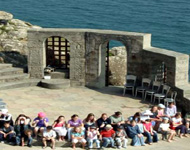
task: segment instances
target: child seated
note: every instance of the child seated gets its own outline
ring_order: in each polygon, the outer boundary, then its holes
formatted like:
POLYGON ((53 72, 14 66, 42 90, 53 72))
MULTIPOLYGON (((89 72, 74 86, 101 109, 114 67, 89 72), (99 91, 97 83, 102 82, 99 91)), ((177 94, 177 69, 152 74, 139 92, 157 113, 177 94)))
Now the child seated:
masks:
POLYGON ((14 133, 14 129, 10 124, 10 122, 4 122, 4 126, 1 128, 0 129, 0 139, 1 143, 4 143, 5 140, 10 143, 11 143, 13 138, 15 134, 14 133))
POLYGON ((47 141, 50 141, 51 143, 51 148, 54 149, 55 147, 55 143, 56 133, 52 128, 52 126, 47 126, 47 127, 43 132, 43 136, 42 141, 44 145, 43 148, 44 150, 47 146, 47 141))
POLYGON ((93 148, 93 143, 96 142, 96 148, 99 149, 100 147, 100 140, 99 142, 98 137, 100 134, 98 130, 98 128, 97 130, 95 126, 91 126, 91 128, 90 126, 87 132, 87 136, 88 146, 90 149, 93 148))
POLYGON ((67 131, 65 125, 66 127, 65 117, 63 116, 59 116, 57 120, 55 120, 52 126, 54 131, 56 131, 57 132, 59 137, 58 136, 59 141, 63 141, 65 136, 66 136, 67 131))
POLYGON ((127 134, 131 139, 132 137, 132 146, 145 146, 143 135, 141 133, 138 126, 137 127, 136 122, 135 120, 131 120, 130 123, 131 124, 128 124, 126 129, 127 133, 127 134))
POLYGON ((123 144, 123 148, 125 148, 127 147, 127 141, 128 143, 127 136, 127 135, 123 127, 124 126, 119 126, 117 129, 115 136, 116 143, 119 149, 121 149, 122 147, 122 142, 123 144))
POLYGON ((82 145, 83 150, 84 149, 86 144, 86 139, 85 141, 84 135, 85 135, 81 128, 82 127, 74 127, 73 131, 71 133, 72 142, 73 148, 74 150, 76 147, 76 145, 79 141, 82 145))
POLYGON ((151 145, 152 143, 153 142, 158 142, 158 136, 156 132, 157 131, 153 131, 152 124, 150 119, 146 119, 145 122, 144 124, 143 122, 144 128, 144 134, 143 132, 144 136, 148 137, 147 138, 148 144, 151 145), (153 136, 153 140, 152 140, 151 136, 153 136))
POLYGON ((39 112, 38 114, 38 118, 37 116, 33 121, 32 125, 34 128, 34 130, 35 138, 37 138, 38 131, 39 132, 42 134, 45 128, 48 126, 48 122, 49 122, 48 118, 46 118, 46 114, 42 112, 39 112))
POLYGON ((171 142, 172 139, 173 141, 176 134, 175 130, 172 130, 169 128, 170 126, 169 122, 168 124, 169 118, 165 117, 164 119, 163 117, 163 120, 159 127, 159 131, 161 132, 162 136, 162 140, 166 139, 169 141, 167 142, 171 142), (168 139, 167 137, 168 133, 169 134, 168 139))
POLYGON ((108 147, 108 146, 110 143, 112 148, 116 148, 116 146, 114 144, 114 140, 113 140, 115 136, 115 132, 112 127, 111 125, 107 124, 105 128, 105 129, 100 132, 101 138, 103 140, 103 144, 102 144, 104 148, 108 147))

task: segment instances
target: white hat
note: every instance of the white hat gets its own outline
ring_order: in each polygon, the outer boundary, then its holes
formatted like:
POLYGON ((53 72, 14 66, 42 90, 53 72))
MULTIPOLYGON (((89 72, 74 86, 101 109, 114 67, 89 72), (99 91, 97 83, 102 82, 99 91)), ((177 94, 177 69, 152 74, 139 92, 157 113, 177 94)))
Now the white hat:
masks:
POLYGON ((162 104, 159 104, 158 107, 164 109, 166 107, 162 104))
POLYGON ((150 110, 146 110, 141 114, 144 115, 149 115, 147 116, 152 115, 154 114, 150 111, 150 110))
POLYGON ((8 113, 8 109, 2 109, 1 112, 3 114, 7 114, 8 113))

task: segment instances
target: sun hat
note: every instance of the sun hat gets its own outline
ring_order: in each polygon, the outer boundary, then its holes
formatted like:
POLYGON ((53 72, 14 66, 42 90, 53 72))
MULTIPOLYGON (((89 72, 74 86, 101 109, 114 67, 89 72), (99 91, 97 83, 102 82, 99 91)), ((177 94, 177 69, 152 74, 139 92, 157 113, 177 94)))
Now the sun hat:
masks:
POLYGON ((2 109, 1 112, 3 114, 7 114, 8 113, 8 109, 2 109))
POLYGON ((161 104, 159 104, 158 107, 164 109, 165 107, 165 105, 161 104))
POLYGON ((107 129, 111 129, 113 127, 109 124, 107 124, 105 128, 107 129))
POLYGON ((150 111, 150 110, 146 110, 141 114, 144 115, 149 115, 147 116, 152 115, 154 114, 150 111))
POLYGON ((38 115, 38 117, 42 117, 42 118, 46 116, 47 115, 43 112, 39 112, 38 115))

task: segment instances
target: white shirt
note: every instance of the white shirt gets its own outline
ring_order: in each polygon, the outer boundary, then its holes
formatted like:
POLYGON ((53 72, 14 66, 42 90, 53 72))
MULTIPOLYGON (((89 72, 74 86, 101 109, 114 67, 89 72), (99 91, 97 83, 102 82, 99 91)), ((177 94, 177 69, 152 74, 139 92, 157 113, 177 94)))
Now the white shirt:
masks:
POLYGON ((149 119, 151 118, 147 115, 148 116, 143 115, 145 116, 140 116, 140 120, 143 121, 144 121, 148 119, 149 119))
POLYGON ((172 118, 172 122, 177 123, 181 122, 182 120, 181 116, 180 118, 174 118, 176 117, 172 118))
POLYGON ((89 139, 94 139, 92 140, 97 139, 97 131, 92 131, 94 132, 89 131, 88 136, 89 139))
POLYGON ((54 130, 50 130, 48 133, 46 130, 43 132, 43 136, 46 137, 54 137, 55 139, 56 135, 56 132, 54 130))
POLYGON ((161 130, 167 131, 168 130, 170 125, 168 124, 170 123, 161 123, 159 127, 159 131, 163 131, 161 130))

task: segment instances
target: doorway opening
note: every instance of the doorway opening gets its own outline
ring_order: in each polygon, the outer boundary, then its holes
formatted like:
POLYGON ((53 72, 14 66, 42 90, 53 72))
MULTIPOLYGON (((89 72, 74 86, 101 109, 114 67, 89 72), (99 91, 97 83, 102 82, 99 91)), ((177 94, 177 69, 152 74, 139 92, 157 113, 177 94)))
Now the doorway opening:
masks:
POLYGON ((48 38, 47 38, 45 42, 46 54, 46 67, 51 67, 55 69, 55 72, 53 73, 51 73, 52 78, 69 78, 70 59, 70 44, 68 40, 62 37, 58 36, 52 36, 48 38))
POLYGON ((124 85, 122 84, 126 81, 127 67, 127 52, 126 48, 123 43, 119 42, 121 41, 110 40, 107 44, 106 52, 105 65, 105 86, 113 85, 114 86, 119 86, 124 85))

